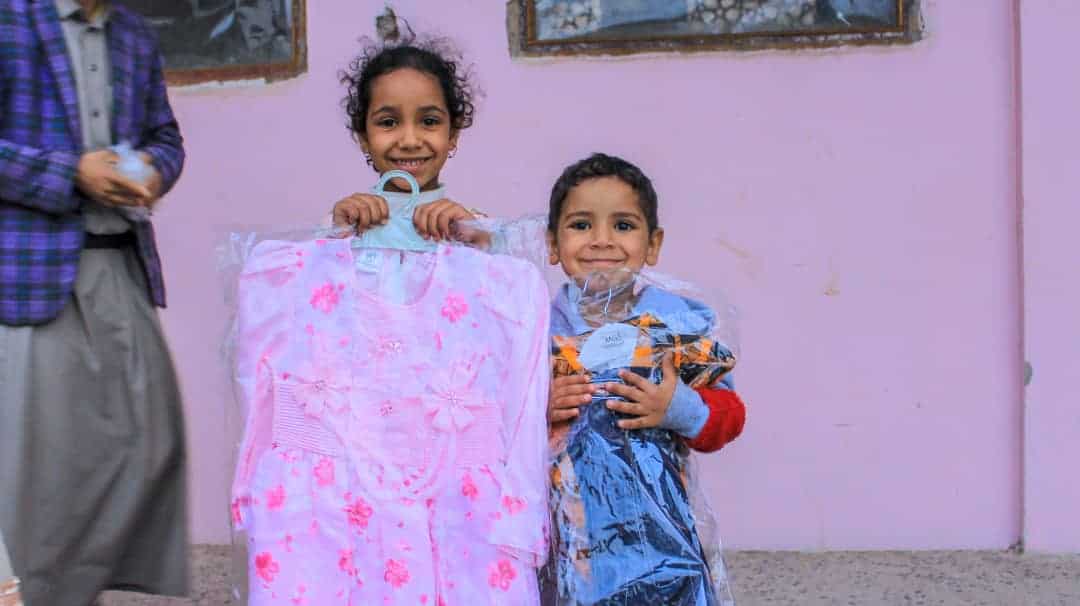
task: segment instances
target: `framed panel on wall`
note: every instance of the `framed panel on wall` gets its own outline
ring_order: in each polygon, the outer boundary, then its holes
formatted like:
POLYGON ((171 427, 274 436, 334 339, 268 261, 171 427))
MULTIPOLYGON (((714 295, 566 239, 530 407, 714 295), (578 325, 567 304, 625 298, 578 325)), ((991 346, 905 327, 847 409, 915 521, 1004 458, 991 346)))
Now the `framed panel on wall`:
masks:
POLYGON ((921 36, 918 0, 508 0, 508 23, 511 51, 516 56, 615 54, 670 51, 692 51, 726 49, 794 48, 855 44, 913 42, 921 36))
POLYGON ((306 21, 306 0, 116 0, 122 4, 142 14, 157 32, 170 84, 190 84, 204 82, 259 79, 276 80, 292 77, 304 72, 307 68, 306 21))

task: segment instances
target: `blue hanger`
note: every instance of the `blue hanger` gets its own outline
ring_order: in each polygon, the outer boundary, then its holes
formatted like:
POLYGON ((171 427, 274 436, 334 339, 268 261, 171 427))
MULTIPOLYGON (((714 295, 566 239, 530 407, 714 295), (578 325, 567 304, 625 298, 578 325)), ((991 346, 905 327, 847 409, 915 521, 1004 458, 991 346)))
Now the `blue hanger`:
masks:
POLYGON ((411 173, 401 170, 392 170, 382 174, 375 187, 375 193, 380 194, 384 193, 385 189, 385 185, 395 178, 404 178, 409 185, 411 194, 410 203, 414 203, 418 198, 420 194, 420 187, 417 180, 411 173))
POLYGON ((411 211, 420 199, 420 187, 413 174, 400 170, 391 170, 381 176, 374 189, 376 195, 384 194, 386 184, 395 178, 401 178, 409 183, 411 194, 409 200, 402 208, 408 211, 395 214, 392 208, 387 224, 369 229, 352 240, 352 248, 378 248, 422 252, 436 251, 437 245, 433 242, 424 239, 416 232, 411 211))

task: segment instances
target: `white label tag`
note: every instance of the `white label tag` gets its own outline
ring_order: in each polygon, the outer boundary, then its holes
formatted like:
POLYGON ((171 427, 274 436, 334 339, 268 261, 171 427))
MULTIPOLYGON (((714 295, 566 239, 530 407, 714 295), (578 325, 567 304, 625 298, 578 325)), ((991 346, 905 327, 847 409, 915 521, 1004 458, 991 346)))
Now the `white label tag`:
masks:
POLYGON ((594 332, 586 341, 579 355, 579 360, 585 368, 593 372, 599 372, 604 370, 628 367, 633 359, 634 350, 637 344, 638 328, 625 324, 606 324, 594 332))
POLYGON ((380 251, 373 249, 361 251, 356 257, 356 270, 367 273, 379 273, 381 266, 381 256, 380 251))

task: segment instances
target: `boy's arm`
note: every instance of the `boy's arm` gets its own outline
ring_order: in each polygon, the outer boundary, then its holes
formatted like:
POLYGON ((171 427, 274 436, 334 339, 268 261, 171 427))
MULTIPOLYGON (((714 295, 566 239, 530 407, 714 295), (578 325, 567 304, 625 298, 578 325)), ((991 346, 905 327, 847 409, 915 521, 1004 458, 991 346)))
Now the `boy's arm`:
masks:
POLYGON ((661 427, 675 432, 684 437, 689 448, 702 452, 715 452, 738 437, 744 428, 746 411, 744 404, 725 378, 716 387, 693 389, 679 381, 661 427))

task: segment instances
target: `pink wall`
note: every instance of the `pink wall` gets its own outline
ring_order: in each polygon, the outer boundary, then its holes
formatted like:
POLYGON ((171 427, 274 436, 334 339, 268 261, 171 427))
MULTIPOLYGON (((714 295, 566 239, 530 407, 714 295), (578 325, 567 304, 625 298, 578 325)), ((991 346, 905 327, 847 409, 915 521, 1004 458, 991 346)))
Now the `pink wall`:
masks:
MULTIPOLYGON (((1020 311, 1013 118, 1011 1, 993 0, 976 12, 960 3, 928 0, 929 38, 913 47, 597 60, 512 62, 507 54, 502 0, 451 2, 400 0, 392 5, 420 31, 435 29, 456 39, 477 66, 487 97, 444 176, 456 198, 505 216, 543 209, 550 184, 565 164, 597 149, 622 154, 640 164, 656 181, 668 237, 661 269, 732 294, 742 309, 743 359, 737 382, 751 409, 744 437, 707 462, 708 481, 730 548, 799 549, 1004 548, 1020 536, 1020 311)), ((294 224, 317 220, 339 196, 369 185, 373 177, 342 127, 336 72, 355 50, 358 35, 371 33, 381 2, 309 1, 310 74, 279 85, 173 92, 191 155, 186 175, 158 217, 172 300, 165 319, 183 379, 190 422, 195 541, 225 542, 229 452, 234 440, 222 423, 230 401, 217 352, 222 322, 212 248, 218 226, 229 224, 294 224)), ((1052 372, 1050 360, 1039 363, 1036 382, 1052 372)), ((1045 349, 1044 357, 1064 352, 1062 341, 1045 349)))
POLYGON ((1023 166, 1023 233, 1025 296, 1024 317, 1026 355, 1033 368, 1032 381, 1026 390, 1025 473, 1025 541, 1028 548, 1038 551, 1080 551, 1080 524, 1075 516, 1080 509, 1080 485, 1074 468, 1080 457, 1080 393, 1076 383, 1080 373, 1080 271, 1080 239, 1076 238, 1080 220, 1080 188, 1076 144, 1080 139, 1080 120, 1076 117, 1080 101, 1080 81, 1061 72, 1080 51, 1080 44, 1068 24, 1080 19, 1080 4, 1050 0, 1021 2, 1023 166))

